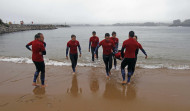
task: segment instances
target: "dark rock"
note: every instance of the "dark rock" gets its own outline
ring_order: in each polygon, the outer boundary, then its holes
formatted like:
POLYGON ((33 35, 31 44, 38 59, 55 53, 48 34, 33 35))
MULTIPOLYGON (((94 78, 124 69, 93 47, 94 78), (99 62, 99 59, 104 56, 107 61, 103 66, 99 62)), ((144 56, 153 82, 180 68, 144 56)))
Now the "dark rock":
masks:
POLYGON ((4 25, 0 24, 0 34, 7 33, 16 32, 20 31, 35 30, 48 30, 57 29, 56 26, 52 25, 23 25, 13 24, 8 26, 10 27, 8 27, 4 25))

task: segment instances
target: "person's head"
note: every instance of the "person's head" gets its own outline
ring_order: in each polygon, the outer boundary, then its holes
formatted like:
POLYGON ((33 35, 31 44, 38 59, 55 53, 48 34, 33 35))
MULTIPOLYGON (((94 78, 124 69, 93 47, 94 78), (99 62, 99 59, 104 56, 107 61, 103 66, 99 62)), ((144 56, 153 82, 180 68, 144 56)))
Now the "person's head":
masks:
POLYGON ((71 40, 74 41, 76 40, 76 36, 75 35, 71 35, 71 40))
POLYGON ((110 34, 108 33, 105 34, 105 39, 108 40, 110 39, 110 34))
POLYGON ((42 33, 38 33, 36 34, 34 39, 37 40, 44 41, 44 37, 42 33))
POLYGON ((136 34, 133 38, 137 41, 137 37, 136 34))
POLYGON ((40 36, 37 34, 34 36, 34 40, 38 40, 40 36))
POLYGON ((94 30, 92 33, 93 36, 96 36, 96 32, 94 30))
POLYGON ((112 33, 112 37, 116 37, 116 32, 114 30, 112 33))
POLYGON ((135 34, 134 31, 130 31, 129 34, 129 38, 133 38, 135 34))
POLYGON ((42 33, 39 33, 40 37, 40 41, 44 42, 44 37, 42 33))

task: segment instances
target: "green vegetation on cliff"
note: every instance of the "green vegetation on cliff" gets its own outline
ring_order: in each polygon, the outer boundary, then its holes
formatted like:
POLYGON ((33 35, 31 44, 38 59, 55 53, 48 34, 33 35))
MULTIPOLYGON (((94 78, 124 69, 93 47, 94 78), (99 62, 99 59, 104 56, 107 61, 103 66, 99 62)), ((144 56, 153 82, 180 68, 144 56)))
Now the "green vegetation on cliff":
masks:
POLYGON ((4 26, 9 27, 9 25, 3 22, 1 18, 0 21, 0 25, 4 26))

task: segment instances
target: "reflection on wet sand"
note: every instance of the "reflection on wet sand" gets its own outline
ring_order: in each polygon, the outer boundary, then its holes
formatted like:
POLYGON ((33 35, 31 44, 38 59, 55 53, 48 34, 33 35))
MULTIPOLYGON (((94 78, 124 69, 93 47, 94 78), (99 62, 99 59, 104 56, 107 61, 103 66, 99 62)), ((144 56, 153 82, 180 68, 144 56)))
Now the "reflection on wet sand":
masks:
POLYGON ((37 86, 33 89, 33 93, 36 95, 45 95, 45 88, 43 87, 37 86))
POLYGON ((78 88, 78 84, 77 77, 76 75, 73 75, 72 81, 72 85, 70 89, 69 87, 67 90, 67 93, 69 93, 74 97, 76 97, 80 94, 82 94, 82 89, 80 88, 78 88))
POLYGON ((96 75, 95 74, 94 72, 92 75, 91 73, 90 84, 90 90, 94 93, 96 93, 99 89, 99 82, 96 75))
POLYGON ((103 97, 107 99, 120 100, 126 100, 124 101, 132 100, 136 98, 136 93, 135 84, 125 85, 118 84, 118 83, 113 80, 110 80, 106 82, 105 86, 105 90, 103 94, 103 97))
POLYGON ((123 86, 123 90, 122 93, 123 91, 123 96, 126 97, 127 100, 132 100, 136 98, 136 93, 135 84, 131 84, 129 85, 125 86, 127 85, 123 86))
POLYGON ((40 72, 36 80, 37 85, 38 84, 41 84, 41 80, 40 79, 41 74, 40 72))

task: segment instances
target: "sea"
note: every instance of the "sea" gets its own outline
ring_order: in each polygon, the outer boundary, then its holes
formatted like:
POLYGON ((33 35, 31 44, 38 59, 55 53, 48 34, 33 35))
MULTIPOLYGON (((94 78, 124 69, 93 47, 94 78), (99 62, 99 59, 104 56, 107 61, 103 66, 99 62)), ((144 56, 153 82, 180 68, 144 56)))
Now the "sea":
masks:
MULTIPOLYGON (((66 60, 66 48, 67 42, 71 39, 71 35, 74 33, 81 46, 82 52, 82 57, 78 59, 78 65, 86 67, 105 67, 102 58, 102 47, 99 48, 99 59, 94 62, 91 61, 91 54, 88 50, 89 44, 89 39, 92 35, 92 31, 96 31, 98 37, 99 37, 100 41, 104 39, 105 32, 110 34, 114 31, 116 32, 119 39, 119 49, 121 49, 124 40, 128 39, 128 35, 129 31, 134 31, 138 37, 138 41, 142 46, 148 55, 148 59, 145 59, 145 55, 139 50, 137 65, 136 67, 140 68, 155 69, 160 69, 164 68, 168 69, 183 70, 190 69, 190 27, 179 27, 157 26, 152 27, 142 26, 74 26, 65 28, 60 28, 53 30, 37 30, 17 32, 5 34, 0 34, 0 61, 12 62, 17 63, 24 63, 29 64, 33 63, 31 59, 32 53, 26 49, 25 45, 34 39, 34 35, 39 32, 43 34, 45 38, 47 55, 44 56, 45 61, 46 65, 63 66, 67 66, 71 65, 70 60, 66 60)), ((120 67, 121 61, 117 59, 118 63, 117 68, 119 71, 120 67)))

